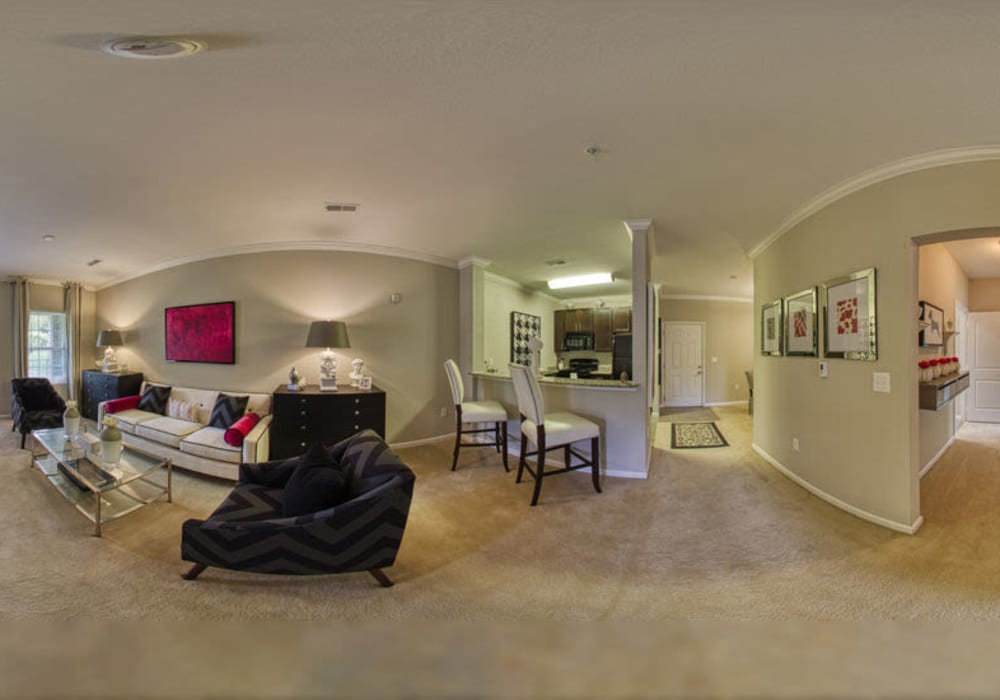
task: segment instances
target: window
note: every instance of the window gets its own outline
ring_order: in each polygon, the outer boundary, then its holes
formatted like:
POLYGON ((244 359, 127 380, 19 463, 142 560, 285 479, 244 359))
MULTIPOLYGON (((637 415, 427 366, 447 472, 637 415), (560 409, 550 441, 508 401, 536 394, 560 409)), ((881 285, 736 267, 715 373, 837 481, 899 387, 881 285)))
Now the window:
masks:
POLYGON ((65 313, 39 312, 31 311, 29 322, 28 363, 29 377, 46 377, 54 384, 65 384, 67 380, 67 355, 66 318, 65 313))

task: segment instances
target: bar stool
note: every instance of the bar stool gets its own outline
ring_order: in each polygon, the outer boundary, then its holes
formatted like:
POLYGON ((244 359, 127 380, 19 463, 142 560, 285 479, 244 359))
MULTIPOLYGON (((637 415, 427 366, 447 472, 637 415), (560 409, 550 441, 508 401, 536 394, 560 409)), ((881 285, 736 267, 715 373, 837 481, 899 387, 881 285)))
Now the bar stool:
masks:
POLYGON ((535 506, 538 502, 543 478, 572 471, 590 466, 594 489, 600 494, 599 470, 600 426, 586 419, 568 412, 545 413, 542 395, 537 380, 528 367, 512 363, 509 366, 521 416, 521 438, 520 457, 516 481, 520 483, 525 468, 536 479, 531 505, 535 506), (565 468, 546 472, 544 468, 546 452, 560 448, 564 450, 565 468), (591 443, 591 455, 589 459, 572 448, 571 444, 588 439, 591 443), (527 465, 526 457, 537 455, 535 471, 527 465), (527 452, 528 440, 536 446, 536 452, 527 452), (572 465, 572 457, 582 460, 580 464, 572 465))
POLYGON ((509 472, 508 461, 508 431, 507 426, 508 414, 503 405, 496 401, 464 401, 464 386, 459 367, 451 358, 444 362, 455 405, 456 419, 456 437, 453 455, 452 471, 456 470, 459 452, 461 447, 481 447, 490 443, 473 442, 465 443, 461 442, 462 434, 493 433, 493 444, 498 453, 502 453, 504 470, 509 472), (463 424, 481 424, 492 423, 492 428, 464 428, 463 424))

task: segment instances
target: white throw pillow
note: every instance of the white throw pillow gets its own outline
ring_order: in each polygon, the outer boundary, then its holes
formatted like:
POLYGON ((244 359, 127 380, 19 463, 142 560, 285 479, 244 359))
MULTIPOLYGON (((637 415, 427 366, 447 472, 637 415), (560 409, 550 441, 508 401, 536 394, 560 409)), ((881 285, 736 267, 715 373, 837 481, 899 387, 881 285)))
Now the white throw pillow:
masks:
POLYGON ((198 418, 197 405, 192 402, 187 402, 170 399, 168 406, 168 416, 194 422, 198 422, 198 418))

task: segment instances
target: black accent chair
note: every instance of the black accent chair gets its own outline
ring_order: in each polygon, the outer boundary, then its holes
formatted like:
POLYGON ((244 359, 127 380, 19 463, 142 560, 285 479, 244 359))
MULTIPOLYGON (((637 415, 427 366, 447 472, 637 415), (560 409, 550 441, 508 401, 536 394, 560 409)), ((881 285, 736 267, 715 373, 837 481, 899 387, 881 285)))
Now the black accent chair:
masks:
POLYGON ((21 449, 25 447, 26 436, 33 430, 59 427, 63 426, 63 414, 66 408, 65 401, 56 391, 47 378, 16 378, 11 380, 11 411, 13 420, 12 431, 16 430, 21 432, 21 449))
POLYGON ((255 464, 240 464, 237 486, 207 520, 188 519, 182 526, 181 558, 194 564, 182 577, 191 581, 208 566, 263 573, 306 575, 367 571, 384 587, 394 585, 382 569, 394 564, 406 524, 416 476, 374 431, 365 430, 327 449, 333 462, 348 474, 349 500, 311 514, 283 518, 283 489, 300 461, 296 458, 255 464))

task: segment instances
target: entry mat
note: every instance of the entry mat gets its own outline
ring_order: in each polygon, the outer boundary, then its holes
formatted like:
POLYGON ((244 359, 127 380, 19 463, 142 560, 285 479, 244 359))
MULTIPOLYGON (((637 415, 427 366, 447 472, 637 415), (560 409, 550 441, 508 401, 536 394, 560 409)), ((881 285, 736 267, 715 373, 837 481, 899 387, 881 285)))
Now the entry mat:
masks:
POLYGON ((694 422, 692 423, 672 423, 671 428, 671 447, 676 449, 721 447, 729 445, 717 427, 714 422, 694 422))

